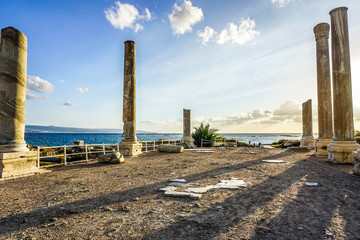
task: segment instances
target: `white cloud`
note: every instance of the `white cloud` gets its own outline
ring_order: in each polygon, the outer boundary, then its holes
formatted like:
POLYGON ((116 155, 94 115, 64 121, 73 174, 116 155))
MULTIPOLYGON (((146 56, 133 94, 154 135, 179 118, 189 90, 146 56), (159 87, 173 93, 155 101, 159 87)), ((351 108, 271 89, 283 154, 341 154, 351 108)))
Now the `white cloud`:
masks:
POLYGON ((291 0, 271 0, 272 3, 275 4, 279 7, 283 7, 287 5, 291 0))
POLYGON ((117 1, 114 6, 104 11, 106 19, 116 28, 122 30, 125 28, 129 28, 134 30, 136 32, 143 29, 144 27, 139 23, 137 22, 140 20, 144 20, 149 21, 153 18, 150 12, 147 8, 143 11, 145 11, 144 15, 141 15, 136 7, 130 4, 123 4, 119 1, 117 1))
POLYGON ((90 90, 86 87, 83 88, 81 87, 77 88, 74 89, 79 93, 84 93, 89 91, 90 90))
POLYGON ((203 14, 202 9, 198 7, 192 6, 192 2, 188 0, 185 0, 181 6, 178 6, 175 2, 174 7, 174 8, 171 14, 168 16, 173 30, 173 34, 179 34, 177 35, 184 34, 185 32, 189 32, 192 31, 192 26, 203 19, 203 14))
POLYGON ((76 104, 69 101, 66 101, 63 105, 67 106, 71 106, 72 107, 76 106, 76 104))
POLYGON ((39 76, 32 76, 28 75, 27 78, 27 88, 28 90, 43 93, 50 93, 54 91, 54 87, 51 83, 46 80, 41 79, 39 76))
POLYGON ((27 91, 26 94, 26 99, 31 100, 40 100, 45 98, 40 96, 39 96, 31 92, 27 91))
POLYGON ((225 28, 218 34, 212 27, 206 26, 203 32, 198 31, 198 35, 202 40, 202 44, 205 45, 210 41, 215 41, 219 44, 222 45, 227 42, 230 42, 242 45, 251 40, 260 33, 254 29, 256 25, 255 21, 249 18, 241 20, 239 26, 238 26, 233 23, 229 23, 226 28, 225 28))
POLYGON ((65 84, 67 82, 64 80, 59 80, 60 83, 65 84))

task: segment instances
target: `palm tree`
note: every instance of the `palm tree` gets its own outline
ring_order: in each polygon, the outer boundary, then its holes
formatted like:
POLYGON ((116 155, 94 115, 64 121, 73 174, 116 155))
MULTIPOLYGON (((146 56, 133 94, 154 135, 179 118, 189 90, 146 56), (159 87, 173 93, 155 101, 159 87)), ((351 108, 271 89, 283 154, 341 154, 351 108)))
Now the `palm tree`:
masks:
POLYGON ((216 132, 219 130, 217 129, 210 128, 209 123, 207 123, 204 127, 204 123, 202 122, 199 127, 193 127, 195 128, 195 132, 191 134, 194 140, 194 144, 198 146, 199 148, 201 145, 201 139, 210 140, 215 140, 215 138, 219 136, 218 135, 216 132))

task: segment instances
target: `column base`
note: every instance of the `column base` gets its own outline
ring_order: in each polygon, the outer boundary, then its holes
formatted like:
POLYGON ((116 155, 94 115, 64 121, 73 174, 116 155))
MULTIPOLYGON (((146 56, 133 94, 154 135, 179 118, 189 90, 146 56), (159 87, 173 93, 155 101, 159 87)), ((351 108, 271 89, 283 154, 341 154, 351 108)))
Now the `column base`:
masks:
POLYGON ((353 152, 354 164, 354 171, 353 169, 354 174, 359 175, 360 175, 360 150, 356 152, 356 151, 353 152))
POLYGON ((333 140, 327 149, 328 151, 328 161, 335 164, 354 164, 353 151, 357 151, 360 147, 355 141, 337 141, 333 140))
POLYGON ((0 153, 18 152, 28 152, 29 150, 26 145, 26 142, 22 140, 23 141, 19 141, 15 140, 16 141, 7 142, 9 143, 0 145, 0 153))
POLYGON ((183 145, 184 143, 184 148, 187 149, 191 149, 196 148, 195 144, 194 143, 194 139, 190 136, 183 136, 182 141, 183 145))
POLYGON ((0 178, 8 178, 20 176, 25 175, 30 175, 39 172, 39 170, 37 166, 37 152, 35 151, 29 151, 25 152, 16 152, 4 153, 0 153, 0 178))
POLYGON ((129 156, 133 157, 141 154, 142 152, 142 144, 136 141, 134 142, 128 142, 123 140, 119 145, 119 150, 121 154, 125 156, 129 156))
POLYGON ((324 156, 328 156, 328 152, 327 149, 328 145, 332 142, 332 139, 317 139, 315 143, 315 156, 319 157, 324 156))
POLYGON ((314 145, 315 141, 313 137, 314 136, 303 136, 300 140, 300 147, 307 147, 314 148, 314 145))

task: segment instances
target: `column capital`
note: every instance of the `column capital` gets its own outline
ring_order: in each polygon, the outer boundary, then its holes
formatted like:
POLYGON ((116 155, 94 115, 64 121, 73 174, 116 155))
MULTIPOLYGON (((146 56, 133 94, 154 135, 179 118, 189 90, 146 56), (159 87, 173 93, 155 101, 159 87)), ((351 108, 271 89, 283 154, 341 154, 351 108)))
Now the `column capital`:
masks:
POLYGON ((336 12, 339 11, 346 11, 349 9, 347 7, 343 6, 341 7, 335 8, 330 11, 329 14, 331 15, 336 12))
POLYGON ((327 38, 328 40, 329 36, 330 26, 328 23, 318 23, 313 29, 313 31, 315 35, 315 39, 316 41, 322 38, 327 38))

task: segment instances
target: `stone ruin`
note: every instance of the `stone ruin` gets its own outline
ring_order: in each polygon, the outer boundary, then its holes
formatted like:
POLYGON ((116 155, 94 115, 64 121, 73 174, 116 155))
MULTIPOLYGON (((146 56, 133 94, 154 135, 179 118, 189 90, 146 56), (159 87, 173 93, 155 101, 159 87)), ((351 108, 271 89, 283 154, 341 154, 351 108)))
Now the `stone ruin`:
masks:
POLYGON ((183 133, 182 142, 184 146, 184 148, 189 149, 195 148, 196 147, 194 144, 194 140, 191 135, 191 110, 189 109, 183 109, 183 133))
POLYGON ((33 151, 29 151, 24 140, 25 126, 25 112, 26 90, 27 66, 27 38, 22 32, 12 27, 8 27, 1 30, 0 55, 0 96, 1 94, 0 104, 0 178, 6 178, 32 174, 38 172, 37 159, 37 152, 33 151))
POLYGON ((309 100, 303 103, 302 106, 302 115, 303 131, 303 135, 301 139, 300 140, 300 147, 304 147, 313 148, 314 146, 313 128, 312 123, 312 102, 310 98, 309 100))

